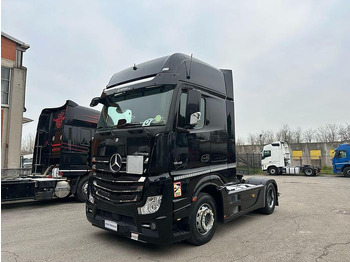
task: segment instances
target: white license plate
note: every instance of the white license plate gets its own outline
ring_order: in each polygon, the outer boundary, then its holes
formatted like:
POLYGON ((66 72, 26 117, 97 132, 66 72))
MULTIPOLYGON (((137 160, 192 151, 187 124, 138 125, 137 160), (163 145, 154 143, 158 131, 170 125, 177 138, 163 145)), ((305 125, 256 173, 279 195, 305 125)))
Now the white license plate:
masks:
POLYGON ((105 228, 110 229, 114 231, 118 231, 118 224, 116 222, 108 220, 105 220, 105 228))
POLYGON ((128 155, 127 158, 126 171, 127 173, 136 174, 143 174, 143 162, 144 164, 143 156, 138 156, 128 155))

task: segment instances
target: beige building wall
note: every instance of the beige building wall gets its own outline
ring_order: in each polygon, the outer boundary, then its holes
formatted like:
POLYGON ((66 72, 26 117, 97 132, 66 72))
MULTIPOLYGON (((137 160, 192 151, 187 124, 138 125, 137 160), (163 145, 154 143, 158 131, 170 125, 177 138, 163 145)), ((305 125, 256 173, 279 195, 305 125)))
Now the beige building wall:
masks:
POLYGON ((21 145, 23 114, 25 106, 25 94, 27 69, 22 66, 22 55, 29 46, 18 40, 2 32, 1 41, 2 44, 1 49, 1 66, 12 69, 11 70, 9 92, 9 98, 8 105, 4 104, 1 105, 1 117, 2 115, 1 124, 1 169, 15 169, 20 168, 21 145))

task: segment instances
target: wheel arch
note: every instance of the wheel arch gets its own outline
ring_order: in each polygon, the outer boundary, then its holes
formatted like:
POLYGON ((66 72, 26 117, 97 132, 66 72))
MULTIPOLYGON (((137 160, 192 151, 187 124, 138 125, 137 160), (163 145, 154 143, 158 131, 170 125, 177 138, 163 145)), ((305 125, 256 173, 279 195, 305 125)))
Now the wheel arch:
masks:
POLYGON ((350 164, 346 164, 342 167, 341 171, 343 172, 346 167, 350 167, 350 164))
POLYGON ((83 173, 78 176, 77 176, 73 178, 71 178, 71 192, 72 194, 76 194, 78 186, 79 183, 82 178, 86 176, 89 176, 90 173, 88 171, 87 173, 83 173))
POLYGON ((264 178, 256 177, 251 177, 246 180, 245 181, 246 184, 260 185, 264 185, 266 190, 266 185, 270 183, 272 183, 274 186, 276 190, 276 195, 277 197, 276 202, 276 206, 280 205, 279 204, 279 195, 277 182, 273 179, 264 178))
POLYGON ((216 185, 216 184, 211 182, 203 184, 197 188, 194 195, 197 196, 198 196, 199 193, 206 193, 213 197, 214 200, 216 205, 217 217, 218 221, 223 222, 224 220, 224 208, 223 197, 221 192, 219 189, 218 185, 216 185))

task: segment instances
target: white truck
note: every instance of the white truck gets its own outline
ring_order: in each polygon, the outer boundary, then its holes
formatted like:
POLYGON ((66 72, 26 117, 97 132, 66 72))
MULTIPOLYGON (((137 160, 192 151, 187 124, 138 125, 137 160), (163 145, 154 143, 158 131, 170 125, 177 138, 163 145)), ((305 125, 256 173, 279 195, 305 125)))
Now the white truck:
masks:
POLYGON ((291 166, 291 156, 288 144, 285 142, 279 141, 264 146, 261 153, 261 165, 263 171, 267 171, 270 175, 289 174, 303 174, 307 176, 315 176, 320 172, 320 168, 308 165, 298 166, 291 166))

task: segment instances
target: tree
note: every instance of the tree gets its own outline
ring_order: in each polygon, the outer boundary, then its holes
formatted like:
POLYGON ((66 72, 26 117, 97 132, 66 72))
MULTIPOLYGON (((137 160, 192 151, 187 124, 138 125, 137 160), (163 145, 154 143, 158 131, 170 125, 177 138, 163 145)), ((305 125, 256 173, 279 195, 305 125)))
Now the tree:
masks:
POLYGON ((236 140, 236 144, 235 142, 236 146, 241 146, 245 144, 244 141, 241 137, 237 137, 236 140))
POLYGON ((315 130, 311 129, 304 131, 303 134, 304 141, 307 143, 312 143, 315 139, 315 130))
POLYGON ((30 154, 34 152, 35 139, 35 135, 31 133, 32 134, 29 134, 24 138, 22 140, 21 150, 22 154, 30 154))
POLYGON ((256 145, 257 144, 256 141, 257 143, 256 136, 255 134, 251 134, 251 132, 248 136, 248 144, 251 145, 256 145))
POLYGON ((292 141, 292 132, 288 125, 286 123, 276 134, 276 139, 279 141, 283 141, 289 143, 292 141))
POLYGON ((340 140, 341 141, 350 141, 350 123, 346 123, 343 125, 339 125, 338 128, 338 137, 340 140))
POLYGON ((338 139, 338 126, 335 124, 327 124, 317 129, 316 138, 317 142, 336 142, 338 139))

